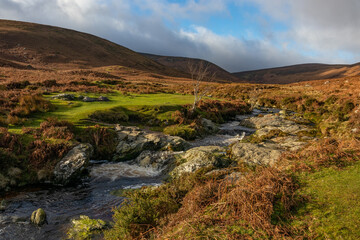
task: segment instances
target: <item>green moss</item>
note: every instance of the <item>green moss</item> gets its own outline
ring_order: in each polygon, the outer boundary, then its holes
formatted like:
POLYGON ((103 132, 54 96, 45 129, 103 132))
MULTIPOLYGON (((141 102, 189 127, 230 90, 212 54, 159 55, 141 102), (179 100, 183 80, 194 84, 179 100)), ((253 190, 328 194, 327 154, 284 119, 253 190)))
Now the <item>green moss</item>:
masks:
POLYGON ((93 239, 93 236, 96 235, 100 234, 102 230, 104 230, 107 226, 106 222, 102 220, 91 219, 87 216, 83 215, 78 219, 76 219, 72 220, 72 225, 70 229, 68 230, 67 235, 68 239, 81 240, 93 239))
POLYGON ((297 221, 292 222, 294 226, 301 226, 311 230, 313 235, 317 235, 318 239, 360 239, 360 233, 359 226, 360 224, 360 162, 343 170, 331 169, 325 169, 315 173, 301 176, 302 181, 304 186, 301 191, 301 194, 310 196, 310 201, 301 208, 297 215, 297 221))
POLYGON ((174 136, 178 136, 183 138, 187 140, 191 140, 195 139, 197 134, 195 129, 192 128, 188 125, 174 125, 164 128, 164 133, 167 134, 174 136))

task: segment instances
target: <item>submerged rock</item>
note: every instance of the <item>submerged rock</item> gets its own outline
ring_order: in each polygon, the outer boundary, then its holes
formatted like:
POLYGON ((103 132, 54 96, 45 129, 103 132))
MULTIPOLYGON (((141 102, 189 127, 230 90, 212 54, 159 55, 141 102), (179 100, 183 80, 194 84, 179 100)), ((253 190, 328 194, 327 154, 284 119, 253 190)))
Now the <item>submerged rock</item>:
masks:
POLYGON ((201 168, 210 167, 220 167, 227 164, 226 160, 226 156, 225 149, 221 147, 217 146, 202 146, 200 147, 196 147, 189 150, 179 156, 181 164, 179 166, 175 167, 171 174, 175 176, 178 176, 184 173, 191 173, 201 168))
POLYGON ((116 130, 118 137, 119 142, 116 148, 116 152, 112 159, 115 161, 119 161, 133 159, 140 155, 140 153, 146 150, 150 150, 154 151, 161 150, 168 150, 177 151, 186 149, 187 144, 185 140, 179 137, 173 136, 169 136, 161 133, 157 133, 146 131, 136 127, 126 127, 117 125, 116 130))
POLYGON ((54 172, 54 183, 61 185, 66 185, 80 176, 83 171, 87 166, 89 162, 90 157, 93 152, 93 147, 89 144, 79 144, 69 151, 65 157, 55 166, 54 172))
POLYGON ((47 223, 47 217, 45 211, 41 208, 38 209, 32 213, 30 220, 31 222, 32 223, 38 226, 42 226, 43 224, 47 223))

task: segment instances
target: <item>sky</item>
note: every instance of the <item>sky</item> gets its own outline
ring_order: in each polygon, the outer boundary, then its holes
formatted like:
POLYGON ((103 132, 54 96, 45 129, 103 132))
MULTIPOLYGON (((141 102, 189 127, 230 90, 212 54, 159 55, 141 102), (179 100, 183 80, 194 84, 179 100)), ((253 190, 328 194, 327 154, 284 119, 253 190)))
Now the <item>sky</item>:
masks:
POLYGON ((178 56, 200 58, 208 60, 231 72, 259 69, 304 63, 355 63, 360 61, 360 0, 354 0, 0 0, 0 19, 6 19, 32 22, 68 28, 97 35, 136 51, 161 55, 178 56))

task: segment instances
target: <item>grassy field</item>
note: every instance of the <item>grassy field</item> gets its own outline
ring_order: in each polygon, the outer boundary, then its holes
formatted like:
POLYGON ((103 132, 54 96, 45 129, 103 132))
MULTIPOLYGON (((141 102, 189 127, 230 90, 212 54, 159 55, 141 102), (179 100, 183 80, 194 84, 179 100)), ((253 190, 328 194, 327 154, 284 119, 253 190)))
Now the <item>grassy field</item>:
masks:
MULTIPOLYGON (((44 120, 50 117, 56 118, 60 120, 66 120, 76 124, 85 124, 82 120, 86 119, 88 115, 98 110, 105 110, 117 107, 123 107, 131 109, 135 106, 156 106, 154 105, 165 106, 182 105, 192 103, 194 97, 190 95, 172 94, 165 94, 161 93, 157 94, 136 94, 124 95, 120 93, 113 93, 111 94, 86 94, 86 96, 93 97, 106 96, 111 100, 107 102, 93 102, 71 101, 60 100, 51 98, 57 94, 46 95, 45 98, 48 99, 55 106, 55 110, 49 112, 34 114, 30 120, 25 125, 29 127, 36 127, 44 120)), ((15 126, 11 128, 14 130, 21 128, 15 126)), ((71 94, 78 96, 75 92, 71 94)))
POLYGON ((360 239, 360 233, 357 228, 360 224, 360 164, 356 163, 355 165, 339 170, 331 168, 322 170, 303 177, 305 187, 301 189, 302 194, 309 196, 310 200, 298 213, 300 220, 295 221, 295 225, 305 225, 313 235, 323 239, 360 239))

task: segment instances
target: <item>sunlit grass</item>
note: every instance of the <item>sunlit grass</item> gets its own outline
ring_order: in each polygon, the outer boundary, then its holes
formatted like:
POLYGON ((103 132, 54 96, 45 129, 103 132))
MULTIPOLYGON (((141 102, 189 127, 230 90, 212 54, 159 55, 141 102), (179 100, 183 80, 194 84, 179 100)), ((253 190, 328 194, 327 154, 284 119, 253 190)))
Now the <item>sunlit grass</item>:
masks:
POLYGON ((295 221, 295 225, 308 225, 310 233, 322 239, 360 239, 360 188, 360 162, 352 166, 348 167, 344 170, 326 169, 309 175, 304 178, 305 187, 302 189, 302 193, 311 197, 310 201, 300 210, 298 215, 300 220, 295 221))

